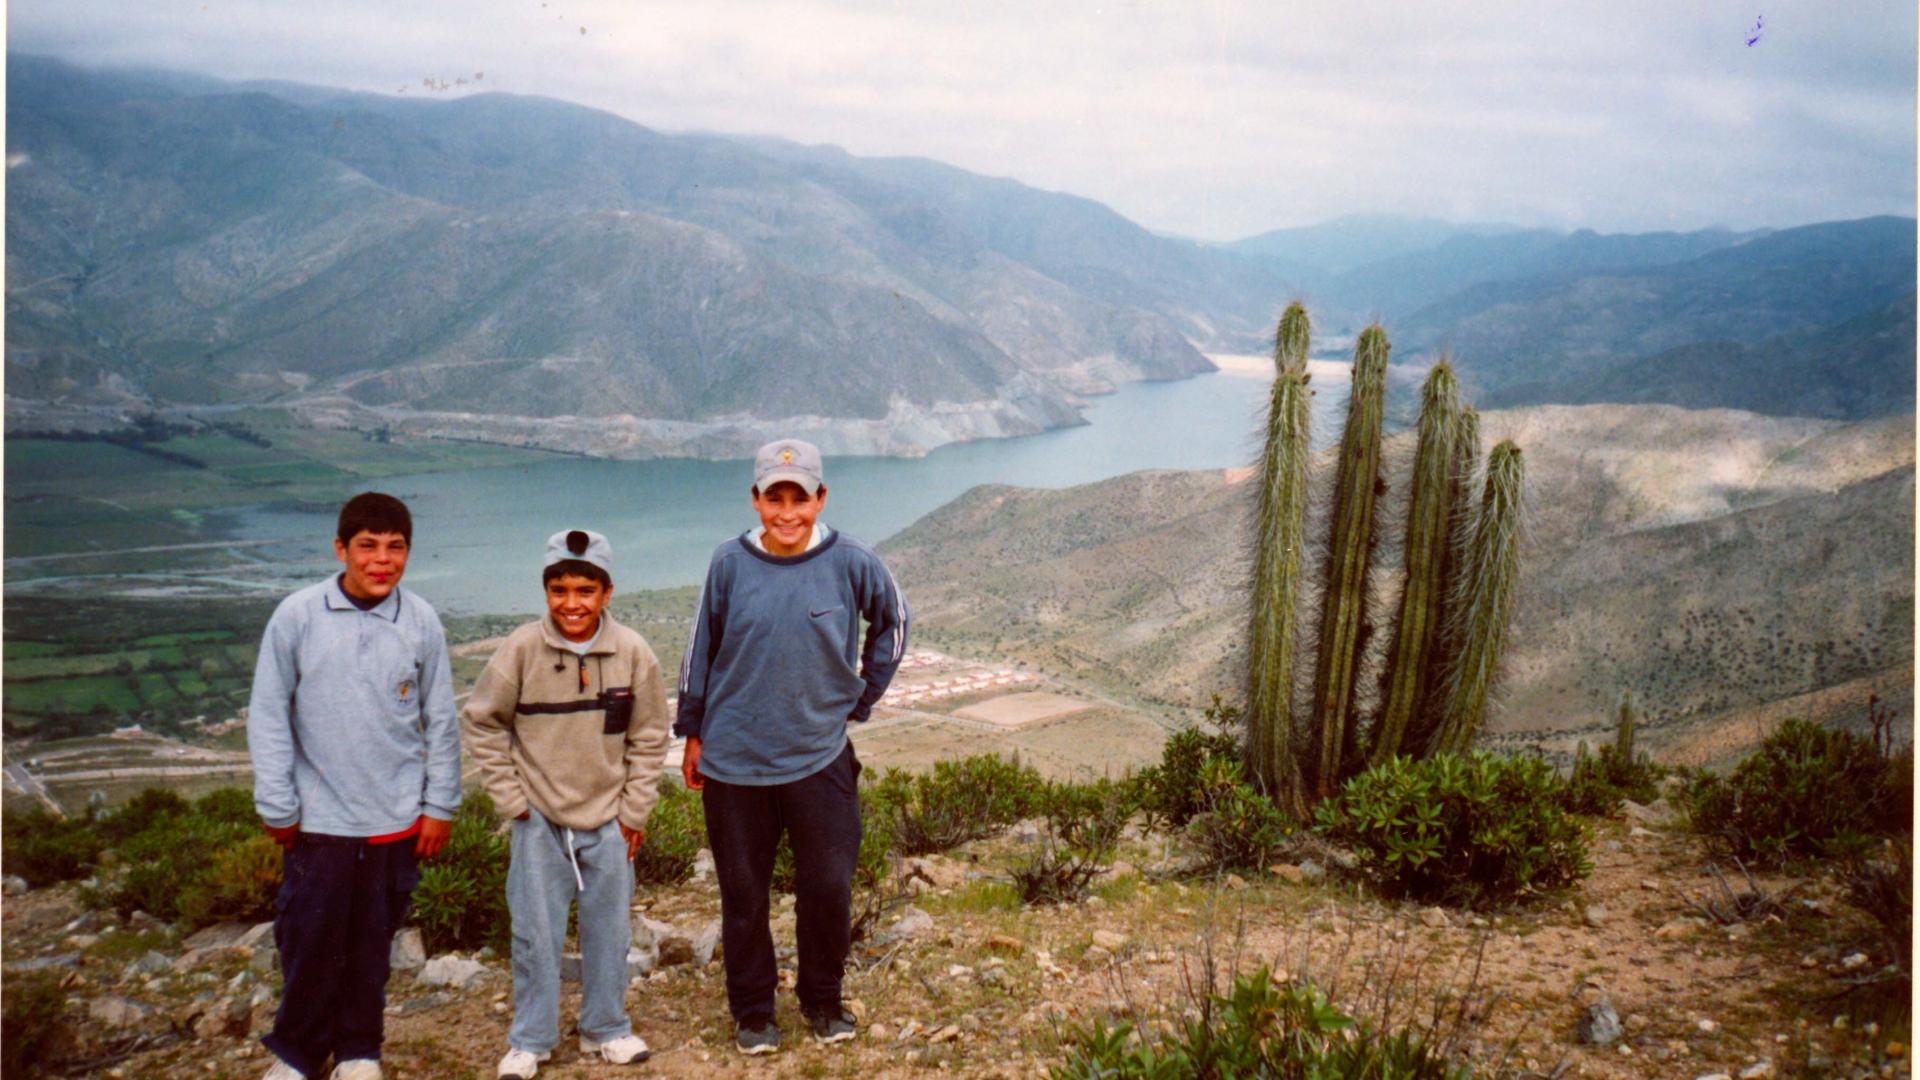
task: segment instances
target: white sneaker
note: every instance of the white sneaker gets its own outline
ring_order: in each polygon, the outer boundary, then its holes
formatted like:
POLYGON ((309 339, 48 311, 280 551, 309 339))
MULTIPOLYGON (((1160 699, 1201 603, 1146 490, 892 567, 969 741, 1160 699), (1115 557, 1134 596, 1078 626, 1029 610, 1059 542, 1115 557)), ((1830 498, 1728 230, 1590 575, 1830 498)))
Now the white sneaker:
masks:
POLYGON ((602 1043, 582 1035, 578 1046, 582 1054, 598 1054, 604 1061, 614 1064, 624 1064, 644 1062, 651 1056, 649 1046, 638 1034, 630 1034, 602 1043))
POLYGON ((510 1048, 506 1055, 500 1060, 497 1070, 497 1077, 503 1080, 531 1080, 536 1076, 539 1064, 548 1060, 552 1054, 548 1053, 535 1054, 522 1050, 510 1048))
POLYGON ((285 1062, 276 1057, 273 1064, 266 1073, 262 1076, 261 1080, 306 1080, 305 1075, 285 1062))
POLYGON ((379 1061, 372 1059, 353 1059, 339 1062, 331 1074, 330 1080, 382 1080, 383 1076, 379 1061))

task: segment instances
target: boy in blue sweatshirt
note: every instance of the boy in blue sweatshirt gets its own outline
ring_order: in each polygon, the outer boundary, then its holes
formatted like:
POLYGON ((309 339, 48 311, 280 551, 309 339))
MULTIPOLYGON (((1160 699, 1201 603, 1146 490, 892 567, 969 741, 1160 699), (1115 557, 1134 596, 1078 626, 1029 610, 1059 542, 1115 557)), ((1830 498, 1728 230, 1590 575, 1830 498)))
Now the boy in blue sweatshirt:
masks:
POLYGON ((865 721, 905 655, 909 618, 904 598, 883 562, 870 548, 817 522, 827 495, 820 452, 809 443, 790 439, 766 444, 756 454, 752 503, 762 526, 721 544, 712 557, 682 667, 675 733, 687 737, 682 773, 690 789, 700 790, 722 903, 722 940, 728 999, 741 1052, 772 1053, 781 1041, 775 1018, 776 964, 769 923, 769 896, 775 852, 784 831, 794 853, 798 959, 796 991, 810 1031, 819 1042, 839 1042, 855 1036, 854 1020, 841 1005, 842 973, 851 942, 851 885, 862 835, 856 779, 860 768, 847 734, 847 723, 865 721))
POLYGON ((431 606, 399 585, 409 554, 412 520, 403 502, 388 495, 366 492, 346 502, 339 514, 334 549, 344 571, 284 599, 270 619, 260 648, 246 726, 255 779, 255 805, 267 831, 285 850, 274 932, 285 980, 281 1004, 264 1044, 277 1058, 263 1080, 305 1080, 334 1058, 333 1080, 378 1080, 391 936, 403 920, 419 874, 418 859, 433 857, 445 843, 461 796, 458 727, 443 629, 431 606))

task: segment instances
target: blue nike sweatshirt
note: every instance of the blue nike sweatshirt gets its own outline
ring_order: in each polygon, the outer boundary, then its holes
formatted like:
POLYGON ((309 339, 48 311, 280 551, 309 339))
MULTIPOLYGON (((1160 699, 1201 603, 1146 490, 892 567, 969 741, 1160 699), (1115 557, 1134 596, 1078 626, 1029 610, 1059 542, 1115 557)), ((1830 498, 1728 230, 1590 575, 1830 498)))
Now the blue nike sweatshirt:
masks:
POLYGON ((725 783, 763 785, 787 783, 813 774, 836 759, 847 742, 846 722, 864 721, 890 682, 905 652, 910 619, 903 595, 882 560, 870 548, 835 531, 810 550, 785 558, 764 552, 742 535, 720 545, 712 555, 682 666, 675 734, 702 739, 700 773, 725 783))

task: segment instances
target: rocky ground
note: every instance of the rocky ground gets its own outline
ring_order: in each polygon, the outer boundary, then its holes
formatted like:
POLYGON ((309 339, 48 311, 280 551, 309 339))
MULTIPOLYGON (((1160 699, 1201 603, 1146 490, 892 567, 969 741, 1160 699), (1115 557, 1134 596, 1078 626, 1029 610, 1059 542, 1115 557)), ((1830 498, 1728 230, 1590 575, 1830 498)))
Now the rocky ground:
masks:
MULTIPOLYGON (((865 1026, 855 1043, 830 1048, 807 1044, 791 995, 780 1001, 788 1049, 769 1058, 745 1059, 731 1049, 720 964, 711 956, 718 900, 709 879, 637 894, 630 1013, 656 1055, 638 1069, 587 1062, 566 1041, 542 1076, 584 1078, 639 1072, 667 1076, 1040 1076, 1060 1060, 1073 1027, 1101 1019, 1157 1024, 1184 1014, 1207 979, 1260 966, 1311 977, 1354 1013, 1425 1025, 1485 1075, 1626 1077, 1908 1075, 1909 1001, 1867 985, 1893 960, 1874 925, 1823 866, 1758 879, 1779 907, 1755 920, 1719 926, 1695 905, 1722 899, 1700 844, 1656 805, 1593 826, 1592 875, 1573 891, 1522 910, 1483 914, 1382 903, 1302 848, 1265 876, 1183 877, 1168 873, 1183 856, 1163 835, 1134 833, 1089 900, 1065 907, 1022 909, 1005 873, 1038 832, 1033 825, 910 865, 912 897, 857 948, 846 991, 865 1026)), ((4 907, 6 977, 51 971, 66 991, 65 1076, 253 1078, 267 1067, 256 1037, 270 1024, 278 989, 269 927, 223 926, 188 937, 139 913, 124 922, 84 910, 71 886, 7 896, 4 907)), ((386 1075, 397 1078, 488 1077, 505 1044, 511 976, 504 958, 490 955, 425 957, 410 934, 399 940, 390 991, 386 1075)), ((775 909, 783 967, 791 969, 791 900, 775 909)), ((577 985, 563 1003, 563 1029, 577 1012, 577 985)), ((1729 867, 1736 893, 1749 885, 1729 867)))

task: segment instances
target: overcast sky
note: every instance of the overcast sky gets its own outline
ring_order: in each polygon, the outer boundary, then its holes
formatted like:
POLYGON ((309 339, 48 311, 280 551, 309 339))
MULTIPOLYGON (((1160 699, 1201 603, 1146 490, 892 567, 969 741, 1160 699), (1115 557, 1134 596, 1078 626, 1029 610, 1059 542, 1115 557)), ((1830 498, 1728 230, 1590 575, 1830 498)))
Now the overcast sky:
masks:
POLYGON ((1358 212, 1620 230, 1779 225, 1915 210, 1915 1, 1614 0, 1592 3, 1031 3, 650 3, 619 0, 12 0, 8 7, 10 47, 86 63, 161 65, 235 78, 279 78, 388 93, 445 96, 476 89, 545 95, 601 107, 656 129, 775 135, 875 155, 916 155, 1097 199, 1151 229, 1223 240, 1358 212))

